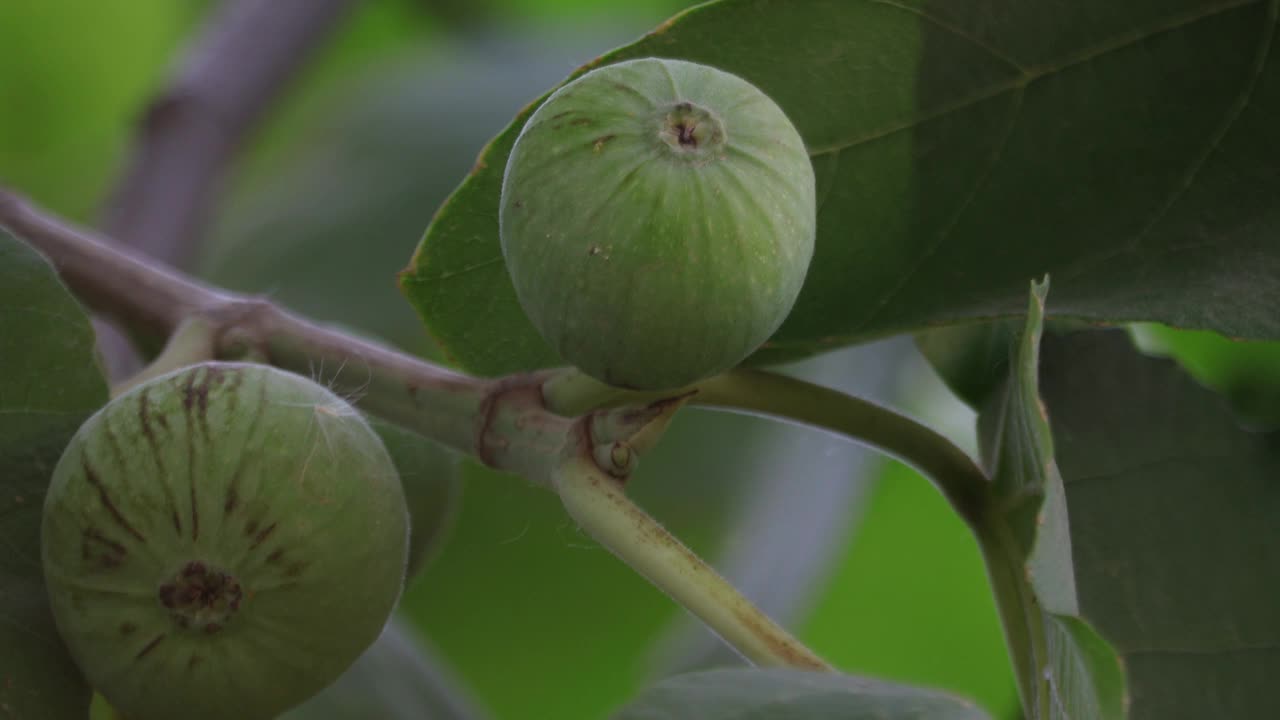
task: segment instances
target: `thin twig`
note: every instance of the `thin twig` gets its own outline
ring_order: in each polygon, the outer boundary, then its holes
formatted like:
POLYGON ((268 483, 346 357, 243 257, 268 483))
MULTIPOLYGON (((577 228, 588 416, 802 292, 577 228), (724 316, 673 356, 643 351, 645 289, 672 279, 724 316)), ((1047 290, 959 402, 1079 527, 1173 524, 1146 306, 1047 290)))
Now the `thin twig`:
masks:
POLYGON ((195 246, 194 241, 226 168, 242 141, 289 80, 339 22, 354 0, 229 0, 218 10, 182 61, 169 86, 147 109, 129 168, 115 192, 104 226, 108 234, 174 267, 185 267, 195 246))
POLYGON ((220 328, 214 350, 220 356, 255 351, 278 367, 309 375, 319 363, 352 369, 343 376, 333 378, 334 389, 346 393, 362 392, 361 407, 461 451, 476 453, 476 429, 471 425, 493 384, 443 368, 397 351, 318 325, 262 299, 211 288, 91 232, 81 230, 43 212, 20 197, 0 187, 0 223, 31 244, 53 263, 63 280, 84 303, 139 336, 162 340, 170 336, 184 320, 200 316, 220 328))

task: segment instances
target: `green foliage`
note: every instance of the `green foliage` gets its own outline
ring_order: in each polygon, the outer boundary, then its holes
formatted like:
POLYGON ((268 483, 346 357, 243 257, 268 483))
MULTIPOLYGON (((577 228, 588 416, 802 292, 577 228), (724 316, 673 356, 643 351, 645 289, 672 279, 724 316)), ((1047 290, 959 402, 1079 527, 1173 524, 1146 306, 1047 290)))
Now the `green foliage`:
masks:
MULTIPOLYGON (((818 238, 813 266, 793 314, 756 359, 776 361, 896 332, 1021 312, 1025 280, 1050 271, 1058 281, 1051 312, 1102 321, 1152 319, 1252 338, 1280 337, 1272 306, 1277 295, 1274 198, 1280 186, 1273 169, 1280 159, 1271 119, 1280 103, 1280 54, 1270 52, 1278 11, 1272 2, 1087 3, 1063 10, 1049 3, 851 3, 832 0, 726 0, 691 9, 639 41, 604 56, 586 67, 652 54, 710 64, 744 77, 773 97, 799 127, 815 164, 819 197, 818 238), (1242 305, 1236 299, 1247 290, 1259 302, 1242 305)), ((466 368, 493 375, 557 362, 521 313, 503 267, 496 226, 500 184, 508 153, 534 103, 494 140, 428 230, 402 284, 438 340, 466 368)))
POLYGON ((106 401, 107 389, 93 352, 94 335, 87 318, 42 257, 0 229, 0 507, 0 651, 0 717, 68 719, 85 718, 91 695, 58 635, 48 605, 40 559, 40 522, 45 493, 53 466, 81 422, 106 401))
MULTIPOLYGON (((1045 717, 1149 718, 1268 717, 1280 710, 1269 684, 1280 658, 1274 650, 1280 627, 1267 599, 1280 584, 1280 558, 1269 538, 1280 516, 1271 481, 1279 458, 1274 433, 1246 432, 1222 400, 1196 384, 1169 362, 1142 357, 1120 331, 1039 336, 1045 287, 1036 288, 1026 328, 1008 354, 1008 380, 994 385, 983 402, 979 423, 985 459, 994 476, 997 499, 989 527, 980 530, 992 569, 1027 701, 1045 717)), ((960 371, 953 383, 973 387, 963 376, 973 365, 941 365, 941 372, 960 371)), ((979 356, 990 333, 973 333, 979 356)))
POLYGON ((614 716, 612 720, 681 720, 694 717, 704 720, 751 720, 757 718, 792 718, 808 720, 989 720, 990 716, 966 701, 936 692, 838 674, 817 673, 788 669, 719 670, 672 677, 658 683, 614 716))
MULTIPOLYGON (((776 363, 908 332, 954 393, 975 409, 992 502, 968 527, 905 466, 889 462, 865 523, 808 616, 790 609, 783 619, 839 668, 970 694, 989 711, 1007 711, 1010 689, 994 621, 1000 616, 1029 719, 1280 717, 1270 680, 1280 675, 1275 433, 1260 432, 1280 419, 1279 343, 1280 259, 1277 0, 862 2, 835 0, 717 0, 693 8, 572 73, 640 56, 686 59, 734 72, 765 90, 799 127, 816 173, 819 211, 816 256, 793 314, 748 363, 776 363), (1122 332, 1057 332, 1136 320, 1215 332, 1146 326, 1137 332, 1144 350, 1174 356, 1187 372, 1136 352, 1122 332), (1052 273, 1054 294, 1037 285, 1027 307, 1026 282, 1052 273), (999 610, 993 613, 978 559, 985 560, 999 610)), ((498 244, 499 191, 512 143, 549 88, 596 49, 564 45, 555 53, 482 31, 498 18, 563 25, 568 12, 623 11, 595 0, 383 1, 363 4, 270 118, 229 180, 233 190, 202 254, 202 274, 216 284, 269 295, 291 308, 486 376, 562 364, 519 309, 498 244), (425 225, 428 229, 401 280, 406 307, 391 280, 425 225), (458 26, 481 31, 464 49, 437 42, 458 26)), ((405 620, 430 633, 440 664, 396 626, 337 684, 290 718, 478 714, 448 691, 465 680, 497 717, 597 718, 672 666, 667 656, 640 662, 679 615, 665 598, 576 530, 553 495, 465 462, 392 426, 379 426, 414 506, 416 565, 448 546, 405 595, 405 620)), ((35 521, 49 473, 72 431, 106 399, 86 319, 36 254, 0 232, 0 546, 0 629, 0 717, 84 718, 90 692, 61 645, 45 605, 35 521)), ((91 218, 170 53, 206 3, 140 2, 111 14, 86 1, 0 6, 0 106, 0 155, 0 178, 62 213, 91 218)), ((685 411, 628 487, 633 496, 702 555, 796 564, 844 539, 858 504, 827 486, 849 481, 850 466, 813 460, 832 451, 764 421, 685 411), (806 530, 782 543, 743 519, 806 530), (821 506, 824 520, 801 524, 785 508, 821 506), (772 514, 744 509, 777 501, 772 514)), ((962 700, 876 681, 774 670, 725 670, 672 677, 643 692, 617 719, 786 717, 988 717, 962 700)), ((315 367, 319 383, 363 374, 365 368, 315 367)), ((793 592, 821 587, 827 563, 818 561, 793 592)), ((677 3, 648 0, 625 11, 645 13, 677 3)))
POLYGON ((1041 390, 1052 423, 1061 488, 1050 488, 1040 542, 1058 545, 1054 550, 1037 546, 1032 567, 1046 610, 1087 620, 1118 652, 1127 676, 1131 718, 1275 717, 1280 711, 1273 681, 1280 669, 1280 620, 1273 601, 1280 589, 1280 547, 1273 541, 1280 522, 1280 499, 1274 484, 1280 470, 1277 434, 1244 431, 1221 398, 1195 384, 1170 362, 1141 357, 1121 333, 1089 333, 1045 340, 1041 368, 1041 390))
POLYGON ((194 4, 167 0, 138 0, 117 4, 55 0, 48 2, 0 2, 0 109, 0 182, 14 185, 51 208, 79 217, 91 216, 102 201, 105 184, 122 161, 135 121, 166 71, 165 61, 193 16, 194 4))

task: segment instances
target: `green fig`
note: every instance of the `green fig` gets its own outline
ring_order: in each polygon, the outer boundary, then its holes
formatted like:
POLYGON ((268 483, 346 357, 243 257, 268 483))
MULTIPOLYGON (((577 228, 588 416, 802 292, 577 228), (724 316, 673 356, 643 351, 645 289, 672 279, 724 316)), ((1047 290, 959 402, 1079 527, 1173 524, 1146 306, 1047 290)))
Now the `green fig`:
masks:
POLYGON ((91 684, 129 720, 190 719, 269 720, 329 685, 378 637, 402 591, 407 553, 408 521, 403 491, 390 456, 364 419, 346 402, 311 380, 263 365, 208 362, 159 377, 120 395, 83 424, 56 465, 44 506, 42 555, 52 608, 59 631, 91 684))
POLYGON ((768 339, 788 315, 799 292, 813 252, 816 210, 814 173, 802 139, 781 109, 764 93, 740 77, 706 66, 677 60, 641 59, 596 68, 556 91, 528 120, 514 146, 505 171, 500 211, 502 253, 521 306, 546 341, 568 362, 607 384, 655 391, 687 385, 735 366, 768 339))

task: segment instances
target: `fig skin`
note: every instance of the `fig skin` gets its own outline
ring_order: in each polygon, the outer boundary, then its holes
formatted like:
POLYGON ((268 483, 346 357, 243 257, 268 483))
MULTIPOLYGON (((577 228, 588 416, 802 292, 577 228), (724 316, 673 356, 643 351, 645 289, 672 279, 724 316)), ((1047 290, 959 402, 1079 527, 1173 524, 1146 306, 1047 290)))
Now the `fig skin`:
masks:
POLYGON ((599 67, 559 89, 532 115, 516 141, 505 171, 500 210, 500 232, 504 258, 521 306, 541 334, 563 359, 606 384, 635 389, 660 390, 684 386, 736 366, 768 339, 788 315, 799 292, 813 253, 816 213, 814 172, 802 139, 780 107, 746 80, 713 68, 683 61, 643 59, 599 67))
POLYGON ((44 506, 42 555, 56 626, 91 684, 129 720, 206 719, 269 720, 328 686, 378 637, 401 593, 407 554, 408 518, 399 477, 382 443, 355 409, 329 391, 305 378, 262 365, 208 362, 156 378, 119 396, 83 424, 56 465, 44 506))

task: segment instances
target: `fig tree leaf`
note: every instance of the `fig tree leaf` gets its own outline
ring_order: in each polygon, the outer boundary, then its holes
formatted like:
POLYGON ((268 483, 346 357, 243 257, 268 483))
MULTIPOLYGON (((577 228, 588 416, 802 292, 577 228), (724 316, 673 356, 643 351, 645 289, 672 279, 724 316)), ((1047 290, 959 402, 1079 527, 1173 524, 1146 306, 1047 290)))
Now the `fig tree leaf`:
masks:
POLYGON ((372 717, 381 720, 482 720, 487 717, 479 708, 448 667, 426 646, 413 637, 413 632, 403 620, 393 617, 376 642, 333 684, 306 702, 283 715, 280 720, 365 720, 372 717))
POLYGON ((1280 699, 1273 680, 1280 675, 1280 542, 1280 434, 1243 430, 1223 399, 1192 380, 1171 361, 1142 357, 1120 331, 1046 338, 1042 352, 1041 391, 1052 422, 1061 482, 1061 511, 1048 514, 1032 564, 1036 584, 1075 590, 1045 601, 1056 612, 1076 612, 1118 649, 1128 678, 1131 718, 1280 717, 1280 699), (1070 537, 1070 565, 1044 547, 1044 539, 1070 537))
POLYGON ((990 720, 990 716, 968 701, 936 691, 839 674, 786 669, 723 669, 673 676, 646 690, 630 704, 613 716, 611 720, 683 720, 696 717, 702 720, 757 720, 768 718, 795 720, 990 720))
POLYGON ((1017 669, 1033 675, 1043 717, 1157 718, 1280 717, 1273 679, 1280 673, 1280 615, 1274 609, 1280 589, 1280 546, 1275 541, 1280 519, 1280 435, 1244 430, 1224 399, 1196 383, 1171 361, 1141 356, 1122 330, 1044 336, 1037 361, 1035 336, 1040 308, 1034 302, 1027 330, 1012 357, 1010 381, 989 398, 979 420, 985 458, 995 477, 1008 545, 1024 559, 1019 571, 1034 591, 1036 603, 1024 603, 1024 618, 1041 617, 1027 641, 1037 646, 1038 667, 1017 669))
MULTIPOLYGON (((818 180, 818 236, 814 261, 792 316, 752 361, 775 362, 871 338, 948 324, 1022 314, 1026 278, 1052 273, 1057 287, 1049 310, 1055 315, 1099 321, 1151 320, 1256 339, 1280 338, 1280 205, 1280 137, 1273 129, 1280 106, 1280 54, 1272 51, 1278 4, 1265 0, 1176 0, 1164 2, 1001 0, 980 3, 817 0, 721 0, 689 9, 642 38, 581 68, 643 56, 674 57, 712 65, 749 79, 777 101, 798 127, 811 153, 818 180)), ((438 212, 402 278, 402 287, 446 352, 472 372, 496 374, 560 363, 523 316, 505 272, 498 237, 497 210, 506 158, 536 99, 482 152, 472 171, 438 212)))
POLYGON ((53 469, 64 448, 83 420, 107 402, 107 387, 94 353, 95 336, 85 313, 66 290, 46 261, 28 246, 0 228, 0 718, 87 718, 91 693, 57 633, 47 599, 41 562, 40 531, 44 493, 53 469))

